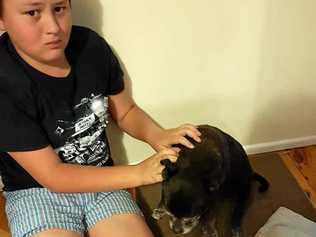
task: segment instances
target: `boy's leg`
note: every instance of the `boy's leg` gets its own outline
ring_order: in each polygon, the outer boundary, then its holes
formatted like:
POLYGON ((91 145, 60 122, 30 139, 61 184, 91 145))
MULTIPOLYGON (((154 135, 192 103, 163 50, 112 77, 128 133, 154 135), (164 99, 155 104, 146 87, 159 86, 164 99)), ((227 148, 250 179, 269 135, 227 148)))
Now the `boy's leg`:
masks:
POLYGON ((55 236, 62 237, 83 237, 83 234, 80 234, 76 232, 63 230, 59 229, 50 229, 52 230, 43 231, 39 233, 32 236, 30 237, 57 237, 55 236))
POLYGON ((85 210, 87 227, 88 231, 90 237, 129 237, 135 236, 140 237, 154 237, 144 219, 141 211, 130 195, 126 190, 116 190, 118 191, 100 193, 96 194, 94 199, 85 210))
POLYGON ((118 215, 114 215, 108 219, 102 220, 96 223, 89 231, 89 237, 105 237, 103 236, 112 237, 153 237, 153 235, 149 228, 145 222, 142 216, 134 214, 122 214, 118 215))
POLYGON ((31 237, 35 236, 46 237, 54 236, 63 237, 76 237, 83 236, 85 229, 84 224, 82 220, 84 215, 82 205, 83 202, 80 194, 63 194, 53 193, 44 188, 34 188, 10 192, 5 192, 4 195, 6 199, 6 213, 8 218, 8 222, 10 226, 10 230, 12 237, 31 237))

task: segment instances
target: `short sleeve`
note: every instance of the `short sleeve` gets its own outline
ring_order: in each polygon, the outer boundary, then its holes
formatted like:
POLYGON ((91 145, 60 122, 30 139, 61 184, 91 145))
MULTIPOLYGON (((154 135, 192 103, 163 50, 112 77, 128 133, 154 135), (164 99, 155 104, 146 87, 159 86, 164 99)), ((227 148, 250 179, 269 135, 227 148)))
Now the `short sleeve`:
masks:
POLYGON ((79 85, 78 83, 78 88, 84 85, 90 89, 97 85, 107 95, 112 95, 120 93, 124 88, 124 74, 118 59, 113 52, 110 46, 104 38, 96 32, 88 28, 80 26, 73 26, 71 36, 66 51, 66 55, 72 65, 76 65, 76 75, 82 78, 90 77, 89 85, 86 85, 86 81, 79 85))
POLYGON ((48 139, 44 132, 34 119, 33 119, 27 114, 16 106, 6 95, 0 93, 0 106, 1 110, 0 117, 0 151, 4 152, 23 151, 28 151, 43 148, 49 145, 48 139))
POLYGON ((104 41, 106 60, 106 61, 107 75, 108 84, 107 86, 108 90, 107 94, 112 95, 118 94, 120 92, 124 89, 124 74, 119 62, 119 61, 113 52, 111 48, 107 42, 103 39, 104 41))

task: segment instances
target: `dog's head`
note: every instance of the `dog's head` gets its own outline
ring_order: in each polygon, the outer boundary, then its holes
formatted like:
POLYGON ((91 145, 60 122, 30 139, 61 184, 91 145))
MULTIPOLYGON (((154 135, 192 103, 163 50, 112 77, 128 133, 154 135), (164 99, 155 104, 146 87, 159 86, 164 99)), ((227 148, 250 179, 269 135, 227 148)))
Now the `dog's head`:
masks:
POLYGON ((166 214, 169 216, 169 224, 174 233, 184 234, 190 232, 199 222, 201 218, 205 213, 210 211, 216 200, 218 191, 222 182, 220 153, 216 150, 212 144, 204 144, 202 140, 202 144, 194 144, 197 146, 193 149, 188 149, 182 146, 177 163, 173 163, 168 160, 163 160, 162 163, 165 167, 163 174, 164 180, 162 184, 162 198, 158 209, 154 210, 153 217, 159 219, 166 214))
POLYGON ((154 209, 153 218, 160 219, 163 215, 167 215, 169 217, 169 221, 170 229, 175 233, 180 234, 184 234, 188 233, 198 224, 200 219, 204 212, 209 200, 206 192, 199 182, 187 182, 180 177, 174 179, 172 178, 164 182, 162 192, 162 198, 158 209, 154 209))
POLYGON ((163 186, 163 195, 162 206, 166 211, 166 213, 169 217, 169 224, 174 233, 179 233, 183 234, 188 233, 199 223, 201 217, 206 211, 209 207, 209 203, 211 200, 208 195, 206 188, 199 182, 191 177, 190 182, 187 182, 186 178, 180 176, 179 174, 177 178, 172 178, 167 182, 163 186))

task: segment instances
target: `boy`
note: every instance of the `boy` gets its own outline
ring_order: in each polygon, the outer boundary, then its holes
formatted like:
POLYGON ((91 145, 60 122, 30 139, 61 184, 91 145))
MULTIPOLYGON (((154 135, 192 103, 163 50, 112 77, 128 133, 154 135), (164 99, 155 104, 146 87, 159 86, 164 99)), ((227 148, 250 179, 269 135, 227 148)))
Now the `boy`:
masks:
POLYGON ((12 237, 52 237, 78 237, 87 232, 90 237, 112 236, 119 237, 127 236, 148 237, 153 235, 146 225, 138 208, 124 189, 162 181, 161 173, 164 167, 159 163, 163 158, 176 162, 178 150, 172 149, 171 145, 179 143, 192 148, 192 144, 184 136, 190 136, 198 142, 200 133, 193 125, 185 125, 178 128, 165 130, 156 123, 142 110, 138 107, 124 87, 123 74, 118 62, 105 40, 94 32, 84 27, 72 26, 70 3, 66 0, 0 0, 0 29, 6 32, 0 38, 0 104, 2 111, 0 117, 0 166, 2 178, 5 185, 6 209, 12 237), (158 152, 136 166, 113 166, 105 130, 109 114, 114 118, 119 127, 132 136, 146 142, 158 152))

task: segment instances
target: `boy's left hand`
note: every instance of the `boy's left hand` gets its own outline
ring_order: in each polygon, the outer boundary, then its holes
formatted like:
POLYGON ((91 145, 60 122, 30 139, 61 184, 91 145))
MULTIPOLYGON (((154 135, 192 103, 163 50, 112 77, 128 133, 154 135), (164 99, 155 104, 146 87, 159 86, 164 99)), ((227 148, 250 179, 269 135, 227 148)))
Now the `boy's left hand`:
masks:
POLYGON ((157 143, 152 145, 153 148, 157 151, 159 151, 166 148, 170 148, 172 145, 179 144, 183 145, 189 148, 194 148, 193 144, 187 139, 186 140, 185 136, 188 136, 192 138, 197 142, 201 142, 200 136, 201 134, 195 126, 191 124, 185 124, 176 128, 168 129, 164 129, 157 135, 156 139, 157 143))

